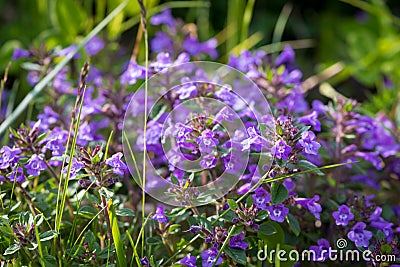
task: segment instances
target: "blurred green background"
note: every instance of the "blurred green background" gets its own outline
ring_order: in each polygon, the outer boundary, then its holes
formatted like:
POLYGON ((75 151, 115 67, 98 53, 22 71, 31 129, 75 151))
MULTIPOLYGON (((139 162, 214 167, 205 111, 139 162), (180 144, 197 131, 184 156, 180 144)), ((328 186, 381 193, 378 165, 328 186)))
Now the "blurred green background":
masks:
MULTIPOLYGON (((186 23, 196 23, 200 39, 205 40, 215 36, 219 42, 220 61, 226 62, 229 52, 238 53, 243 49, 261 48, 269 52, 278 52, 286 42, 295 47, 297 64, 304 74, 304 79, 311 77, 307 82, 308 96, 325 100, 333 94, 340 94, 365 102, 367 112, 377 112, 381 110, 398 119, 398 112, 400 72, 400 2, 395 0, 388 1, 378 0, 329 0, 325 1, 231 0, 175 1, 145 0, 149 15, 159 12, 165 7, 170 7, 174 16, 182 18, 186 23), (318 84, 326 81, 334 88, 334 92, 327 90, 319 90, 318 84)), ((112 10, 123 0, 1 0, 0 5, 0 69, 3 74, 15 47, 28 48, 32 45, 38 47, 44 43, 48 49, 58 46, 64 47, 79 41, 112 10)), ((101 37, 105 38, 114 50, 126 54, 126 60, 135 41, 139 18, 139 8, 136 0, 130 0, 127 6, 107 27, 102 33, 101 37)), ((14 62, 11 66, 6 89, 10 89, 15 81, 20 81, 17 102, 31 89, 25 81, 26 71, 21 70, 20 62, 14 62)), ((150 37, 156 28, 149 26, 150 37)))

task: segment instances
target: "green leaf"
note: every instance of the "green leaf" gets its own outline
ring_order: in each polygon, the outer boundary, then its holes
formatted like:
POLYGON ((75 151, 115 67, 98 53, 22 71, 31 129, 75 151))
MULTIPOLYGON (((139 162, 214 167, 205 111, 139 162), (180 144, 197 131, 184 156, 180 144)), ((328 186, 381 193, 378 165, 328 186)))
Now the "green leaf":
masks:
POLYGON ((108 204, 109 211, 109 215, 112 233, 113 238, 115 246, 117 256, 117 260, 118 266, 127 266, 126 260, 126 256, 127 254, 125 253, 123 241, 122 241, 120 232, 118 224, 118 221, 114 207, 112 204, 112 200, 110 200, 108 204))
POLYGON ((275 227, 268 222, 266 223, 264 223, 259 226, 259 228, 258 232, 262 234, 267 236, 272 235, 277 233, 277 231, 275 227))
POLYGON ((42 258, 44 258, 45 266, 48 267, 56 267, 57 265, 57 261, 55 257, 50 255, 46 255, 42 258))
POLYGON ((254 200, 251 194, 250 196, 248 196, 245 203, 246 207, 251 207, 254 202, 254 200))
POLYGON ((41 234, 40 235, 40 240, 41 242, 50 240, 57 236, 57 232, 53 230, 50 230, 45 232, 41 234))
POLYGON ((320 171, 316 165, 306 160, 301 160, 299 161, 298 162, 298 166, 303 169, 312 170, 312 172, 320 176, 324 176, 324 174, 321 170, 320 171))
POLYGON ((240 264, 241 264, 245 265, 247 262, 246 254, 244 250, 240 249, 233 248, 229 247, 226 247, 224 251, 231 259, 240 264))
MULTIPOLYGON (((1 227, 0 225, 0 232, 4 233, 5 234, 9 234, 7 235, 13 236, 14 234, 10 227, 7 227, 2 225, 1 227)), ((4 237, 3 235, 2 233, 2 237, 4 237)))
POLYGON ((178 185, 179 185, 179 181, 172 173, 171 176, 171 180, 173 184, 178 185))
POLYGON ((36 215, 34 219, 36 227, 40 226, 42 223, 44 219, 43 215, 41 214, 37 214, 39 215, 36 215))
POLYGON ((158 245, 162 244, 162 241, 160 237, 147 237, 146 240, 146 244, 151 245, 158 245))
POLYGON ((220 218, 222 218, 227 221, 229 222, 233 222, 231 221, 235 218, 237 218, 237 217, 236 213, 231 210, 229 210, 220 218))
MULTIPOLYGON (((234 230, 233 230, 231 235, 234 236, 238 235, 243 232, 243 228, 242 226, 238 226, 237 228, 236 226, 234 230)), ((232 227, 233 226, 231 226, 228 232, 230 232, 230 231, 232 227)))
POLYGON ((38 244, 33 242, 32 242, 25 247, 28 248, 28 250, 36 250, 34 249, 38 248, 38 244))
POLYGON ((87 242, 89 246, 90 250, 91 249, 95 247, 96 239, 95 235, 94 234, 91 230, 88 230, 85 234, 84 238, 85 242, 87 242))
MULTIPOLYGON (((263 224, 265 224, 271 226, 275 229, 275 233, 267 235, 263 234, 262 232, 258 231, 257 236, 264 241, 264 244, 267 244, 269 249, 276 249, 277 245, 279 244, 283 244, 284 242, 284 232, 282 228, 279 223, 273 221, 269 221, 263 224)), ((261 225, 260 228, 262 228, 261 225)))
POLYGON ((4 255, 11 255, 17 252, 20 248, 18 244, 12 244, 12 245, 8 247, 4 253, 4 255))
POLYGON ((94 207, 90 206, 84 206, 79 209, 79 215, 80 215, 86 218, 93 218, 97 213, 98 212, 94 207))
POLYGON ((55 3, 55 11, 58 25, 62 31, 66 36, 70 35, 71 37, 75 37, 82 28, 86 19, 86 15, 84 11, 77 1, 63 0, 56 0, 55 3))
POLYGON ((227 201, 230 209, 234 211, 237 206, 238 208, 238 206, 235 200, 231 199, 227 199, 229 200, 227 201))
MULTIPOLYGON (((111 20, 107 27, 108 37, 110 40, 114 40, 115 39, 120 35, 124 18, 124 12, 120 12, 112 21, 111 20)), ((113 0, 109 0, 107 6, 108 6, 113 9, 123 1, 113 0)))
POLYGON ((128 208, 124 208, 116 210, 116 215, 119 216, 124 216, 135 217, 135 215, 134 211, 128 208))
POLYGON ((262 221, 268 217, 269 216, 269 212, 266 210, 262 210, 258 212, 256 219, 258 221, 262 221))
POLYGON ((105 196, 107 200, 109 200, 113 197, 114 193, 113 191, 107 188, 103 187, 99 190, 100 195, 104 195, 105 196))
POLYGON ((181 225, 179 224, 173 224, 169 226, 167 230, 169 234, 174 234, 180 232, 181 225))
POLYGON ((278 135, 282 136, 283 135, 283 131, 280 125, 278 124, 276 124, 276 131, 278 134, 278 135))
POLYGON ((288 191, 285 186, 282 183, 276 182, 271 184, 271 200, 272 204, 279 204, 283 202, 288 196, 288 191))
POLYGON ((21 202, 22 201, 17 201, 19 202, 15 202, 17 203, 11 207, 9 212, 11 213, 12 212, 18 208, 20 206, 21 202))
POLYGON ((92 159, 92 163, 93 165, 99 163, 101 161, 103 154, 100 150, 92 159))
POLYGON ((378 241, 382 242, 382 241, 386 240, 386 238, 385 234, 381 231, 379 230, 377 233, 377 237, 378 241))
POLYGON ((286 221, 288 222, 289 226, 292 230, 297 237, 299 235, 301 230, 300 227, 298 220, 291 214, 288 214, 286 217, 286 221))

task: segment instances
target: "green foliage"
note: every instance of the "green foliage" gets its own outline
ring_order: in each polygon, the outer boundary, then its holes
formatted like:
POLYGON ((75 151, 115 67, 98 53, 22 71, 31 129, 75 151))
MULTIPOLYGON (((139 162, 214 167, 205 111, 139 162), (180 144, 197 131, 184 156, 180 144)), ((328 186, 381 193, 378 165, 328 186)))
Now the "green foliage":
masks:
POLYGON ((278 182, 274 182, 271 186, 271 200, 272 204, 279 204, 283 202, 288 196, 288 191, 284 185, 282 183, 278 182))

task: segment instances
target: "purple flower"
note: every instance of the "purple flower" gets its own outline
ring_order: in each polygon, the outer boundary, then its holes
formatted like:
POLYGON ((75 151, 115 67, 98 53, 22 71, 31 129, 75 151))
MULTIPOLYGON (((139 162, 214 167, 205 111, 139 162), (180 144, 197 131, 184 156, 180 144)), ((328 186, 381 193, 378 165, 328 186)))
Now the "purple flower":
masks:
MULTIPOLYGON (((202 267, 212 267, 215 261, 218 254, 218 252, 217 248, 213 247, 211 247, 211 248, 201 253, 202 261, 202 267)), ((215 264, 215 265, 219 265, 222 263, 222 259, 220 256, 219 258, 215 264)))
POLYGON ((247 72, 249 71, 249 67, 254 64, 254 58, 248 50, 243 50, 239 56, 235 56, 234 54, 231 54, 229 58, 229 65, 237 69, 242 72, 247 72))
POLYGON ((277 158, 286 160, 291 152, 292 152, 292 148, 286 144, 287 143, 283 140, 279 140, 279 141, 275 143, 271 150, 272 154, 274 154, 277 158))
POLYGON ((96 140, 97 137, 94 132, 95 132, 95 126, 94 122, 91 124, 90 124, 86 121, 83 123, 82 123, 78 130, 77 140, 77 144, 81 146, 85 146, 90 142, 96 140))
POLYGON ((304 148, 304 152, 307 154, 309 154, 318 155, 318 151, 321 146, 318 142, 315 141, 316 137, 314 133, 311 131, 305 131, 307 132, 303 132, 300 140, 298 141, 301 147, 304 148))
POLYGON ((308 104, 305 100, 304 95, 296 89, 298 87, 295 87, 287 96, 284 100, 277 103, 277 108, 287 109, 288 111, 292 111, 297 113, 304 112, 308 109, 308 104))
POLYGON ((264 188, 260 187, 255 190, 253 195, 254 203, 258 209, 266 210, 267 208, 267 204, 270 200, 270 196, 269 194, 264 188))
POLYGON ((386 88, 390 89, 394 88, 394 84, 392 80, 386 75, 383 76, 383 81, 386 88))
POLYGON ((385 221, 382 217, 381 220, 377 221, 374 221, 370 223, 370 226, 383 232, 388 242, 391 242, 393 237, 393 231, 392 226, 395 224, 385 221))
MULTIPOLYGON (((75 177, 77 172, 84 168, 84 164, 76 159, 77 158, 73 158, 72 161, 70 173, 70 178, 74 178, 75 177)), ((62 169, 62 173, 66 174, 68 171, 68 166, 65 166, 63 170, 62 169)), ((69 162, 69 159, 68 160, 69 162)))
POLYGON ((40 72, 36 71, 30 71, 27 76, 26 78, 29 84, 29 85, 34 86, 39 82, 40 78, 40 72))
POLYGON ((383 167, 383 163, 379 156, 379 152, 356 152, 355 155, 356 156, 364 159, 365 160, 370 162, 377 170, 381 170, 383 167))
POLYGON ((244 250, 246 250, 247 249, 249 245, 248 243, 244 241, 244 233, 241 233, 235 236, 232 236, 229 242, 229 246, 233 248, 238 248, 244 250))
MULTIPOLYGON (((307 124, 313 126, 314 130, 320 132, 321 130, 321 124, 319 120, 318 119, 318 112, 314 110, 314 111, 309 114, 299 118, 299 122, 305 124, 307 124)), ((314 102, 313 103, 314 105, 314 102)))
POLYGON ((188 36, 186 40, 184 41, 182 45, 183 49, 193 56, 196 56, 202 53, 207 54, 212 58, 217 58, 218 54, 216 50, 217 42, 215 39, 210 39, 204 43, 200 43, 197 38, 192 37, 188 36))
MULTIPOLYGON (((325 114, 326 107, 325 106, 321 101, 317 100, 313 100, 312 103, 312 109, 319 115, 325 114)), ((316 130, 315 128, 314 126, 314 130, 316 130)), ((314 124, 309 123, 312 125, 314 124)))
POLYGON ((216 59, 218 57, 218 53, 216 49, 216 48, 218 44, 216 39, 212 38, 201 44, 200 49, 201 52, 205 54, 208 54, 212 59, 216 59))
POLYGON ((315 251, 315 256, 313 253, 313 259, 311 260, 316 261, 322 262, 324 261, 330 256, 327 252, 329 251, 330 245, 328 240, 322 238, 318 240, 318 246, 312 246, 308 249, 314 251, 315 251))
POLYGON ((94 85, 98 87, 102 86, 103 72, 97 68, 91 65, 89 73, 87 77, 87 82, 93 83, 94 85))
POLYGON ((41 173, 40 172, 47 169, 47 167, 43 160, 43 158, 41 155, 33 154, 28 163, 24 166, 27 168, 27 173, 30 175, 37 176, 41 173))
POLYGON ((173 42, 167 34, 161 31, 158 31, 150 42, 151 50, 155 52, 163 52, 161 51, 172 53, 174 49, 173 44, 173 42))
POLYGON ((162 12, 151 17, 150 22, 153 25, 161 25, 163 24, 168 26, 172 29, 175 25, 175 20, 172 16, 171 11, 170 9, 164 9, 162 12))
POLYGON ((354 219, 354 215, 349 208, 345 205, 341 205, 338 209, 338 211, 333 212, 332 215, 335 219, 336 221, 336 225, 338 225, 347 226, 349 221, 353 220, 354 219))
POLYGON ((200 162, 200 166, 205 169, 210 169, 215 167, 217 162, 217 159, 212 155, 208 154, 203 157, 203 158, 200 162))
POLYGON ((191 80, 187 77, 186 77, 181 80, 182 84, 176 92, 179 96, 179 99, 185 99, 196 96, 198 92, 196 85, 192 82, 189 81, 191 80))
POLYGON ((101 51, 105 46, 105 45, 104 41, 99 38, 100 37, 95 36, 85 45, 85 49, 87 53, 87 54, 91 55, 95 55, 101 51))
POLYGON ((120 79, 122 84, 127 84, 131 85, 136 83, 137 81, 137 79, 143 79, 145 78, 146 68, 137 64, 135 61, 131 61, 128 66, 127 70, 122 74, 120 79))
POLYGON ((0 175, 0 183, 5 181, 6 180, 5 176, 0 175))
POLYGON ((122 154, 121 152, 118 152, 111 157, 106 160, 106 164, 112 167, 115 174, 117 174, 121 176, 123 176, 127 167, 121 160, 122 154))
POLYGON ((188 267, 196 267, 196 257, 192 256, 190 255, 192 254, 189 254, 187 255, 177 263, 182 264, 188 267))
POLYGON ((166 52, 162 52, 158 54, 157 55, 156 59, 154 62, 150 63, 150 67, 154 69, 155 72, 159 72, 167 68, 172 65, 172 59, 170 53, 166 52))
POLYGON ((305 207, 313 214, 315 218, 320 219, 320 212, 322 211, 322 207, 321 206, 317 201, 319 201, 320 198, 319 195, 315 195, 314 197, 310 199, 304 198, 300 198, 296 199, 296 203, 297 203, 305 207))
POLYGON ((280 55, 276 58, 275 63, 278 66, 286 63, 290 63, 294 61, 295 54, 293 50, 290 46, 291 45, 286 45, 280 55))
POLYGON ((60 118, 59 114, 56 113, 51 107, 47 106, 45 106, 43 112, 37 116, 37 119, 41 121, 41 122, 39 125, 40 129, 43 130, 48 130, 50 126, 56 123, 60 118))
POLYGON ((197 38, 190 36, 188 36, 185 40, 182 45, 183 49, 184 49, 191 55, 195 56, 199 54, 200 52, 200 44, 197 38))
POLYGON ((249 136, 250 137, 246 139, 241 142, 242 147, 242 151, 250 149, 251 145, 260 145, 263 143, 263 139, 262 136, 257 133, 254 127, 248 127, 247 130, 247 132, 249 136))
POLYGON ((193 133, 193 129, 190 127, 181 123, 177 123, 175 126, 177 130, 174 134, 174 135, 176 139, 179 144, 186 143, 186 141, 189 137, 189 135, 192 131, 193 133))
POLYGON ((17 162, 19 157, 16 155, 19 155, 21 153, 21 149, 17 148, 10 148, 7 146, 5 146, 0 149, 0 155, 1 153, 0 160, 0 169, 5 169, 17 162))
POLYGON ((268 206, 267 209, 269 212, 271 220, 279 222, 283 222, 285 217, 289 212, 289 209, 282 204, 277 204, 279 205, 268 206))
POLYGON ((291 85, 295 85, 300 83, 301 81, 302 76, 302 72, 300 70, 296 69, 289 72, 288 70, 286 70, 284 71, 281 78, 284 84, 291 85))
POLYGON ((199 148, 200 152, 205 153, 211 153, 213 150, 218 144, 218 139, 214 138, 213 136, 214 134, 212 130, 207 129, 202 132, 201 136, 196 139, 199 145, 199 148))
POLYGON ((45 147, 50 150, 52 151, 52 156, 61 156, 65 150, 65 148, 63 145, 63 141, 57 138, 53 138, 55 139, 52 139, 47 142, 45 147))
POLYGON ((380 216, 382 212, 382 208, 381 207, 377 207, 373 213, 372 213, 368 219, 369 223, 370 221, 370 226, 375 228, 383 232, 387 238, 388 243, 389 242, 392 240, 393 232, 392 228, 393 224, 386 221, 380 216))
MULTIPOLYGON (((147 124, 146 139, 146 143, 148 146, 151 145, 159 145, 161 136, 162 132, 162 127, 164 126, 156 121, 151 121, 147 124)), ((139 136, 138 136, 136 144, 139 148, 141 150, 143 150, 144 135, 143 131, 141 131, 139 136)))
POLYGON ((28 58, 30 56, 30 52, 29 51, 16 47, 18 48, 15 48, 12 56, 12 60, 17 60, 21 58, 28 58))
POLYGON ((231 86, 227 85, 223 85, 219 90, 217 90, 214 94, 215 97, 220 99, 221 100, 226 104, 232 106, 235 104, 235 100, 236 100, 234 93, 232 93, 232 89, 231 86))
POLYGON ((21 183, 26 181, 26 179, 24 175, 23 169, 19 166, 13 170, 10 175, 9 178, 10 181, 12 182, 16 181, 15 182, 21 183))
MULTIPOLYGON (((68 79, 67 74, 68 68, 64 67, 55 77, 52 85, 58 92, 63 94, 70 93, 72 85, 70 81, 68 79)), ((92 73, 92 69, 91 71, 88 73, 92 73)))
POLYGON ((191 225, 189 231, 194 234, 202 230, 203 228, 200 226, 195 225, 191 225))
MULTIPOLYGON (((57 56, 64 57, 62 56, 66 56, 73 52, 76 49, 77 45, 75 44, 73 44, 57 52, 57 56)), ((73 59, 78 59, 80 56, 81 55, 77 52, 73 57, 73 59)))
POLYGON ((142 258, 141 257, 140 262, 142 266, 150 267, 150 263, 147 257, 146 256, 142 258))
POLYGON ((168 222, 168 218, 165 216, 164 207, 162 206, 157 206, 156 208, 156 212, 152 217, 152 219, 156 220, 160 223, 166 223, 168 222))
POLYGON ((354 225, 350 232, 347 235, 350 240, 354 242, 356 246, 363 247, 368 247, 369 243, 369 241, 372 237, 372 232, 365 230, 366 226, 366 224, 362 222, 359 222, 355 225, 354 225))
POLYGON ((231 122, 233 121, 234 116, 229 108, 225 106, 215 115, 214 121, 218 123, 220 123, 225 120, 231 122))

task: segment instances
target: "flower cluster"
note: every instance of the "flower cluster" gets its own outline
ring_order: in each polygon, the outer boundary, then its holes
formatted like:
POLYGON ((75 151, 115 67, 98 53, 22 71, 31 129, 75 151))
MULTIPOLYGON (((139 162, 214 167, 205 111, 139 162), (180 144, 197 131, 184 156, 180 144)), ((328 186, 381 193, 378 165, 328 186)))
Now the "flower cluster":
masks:
MULTIPOLYGON (((257 249, 266 245, 271 249, 309 249, 315 252, 314 262, 324 262, 330 256, 322 253, 339 238, 346 238, 354 249, 371 249, 374 255, 399 253, 400 209, 395 192, 400 179, 400 158, 399 127, 389 114, 368 115, 355 100, 339 96, 326 104, 318 100, 308 102, 303 90, 302 73, 296 66, 294 49, 286 45, 277 56, 261 50, 247 51, 230 55, 228 64, 233 73, 244 73, 247 83, 242 80, 208 76, 207 69, 186 67, 189 61, 218 57, 216 39, 199 41, 196 27, 172 16, 171 10, 166 9, 150 18, 150 27, 158 30, 150 43, 152 55, 147 68, 133 56, 123 66, 109 70, 97 63, 96 58, 107 54, 111 48, 101 36, 95 36, 73 58, 70 64, 62 69, 45 89, 44 105, 32 122, 11 131, 9 140, 0 150, 0 185, 12 196, 16 184, 18 194, 22 193, 32 213, 42 212, 49 221, 56 217, 57 230, 65 236, 76 237, 77 223, 94 224, 84 229, 84 241, 78 245, 67 239, 64 258, 70 264, 105 264, 104 258, 121 260, 121 251, 130 253, 136 264, 146 266, 177 264, 187 266, 244 266, 255 263, 257 249), (145 190, 155 189, 158 195, 170 197, 178 207, 173 209, 153 201, 142 203, 140 187, 131 183, 128 166, 133 178, 138 178, 146 167, 145 190), (144 106, 150 107, 145 127, 132 132, 125 132, 125 117, 140 118, 144 106), (150 90, 162 89, 156 97, 150 97, 140 89, 143 79, 154 74, 164 74, 150 90), (91 57, 92 65, 84 67, 76 88, 75 65, 84 57, 91 57), (239 182, 221 190, 225 177, 236 178, 239 182), (142 156, 146 150, 147 164, 136 164, 135 152, 142 156), (156 174, 169 186, 166 191, 154 178, 156 174), (134 238, 140 239, 145 231, 152 236, 134 244, 134 238), (65 202, 70 213, 65 215, 58 205, 65 202), (266 99, 271 107, 260 108, 260 98, 266 99), (121 153, 128 147, 129 155, 121 153), (135 212, 143 212, 141 219, 135 212), (128 108, 133 98, 133 109, 128 108), (128 146, 122 144, 126 137, 128 146), (123 154, 129 164, 123 162, 123 154), (179 77, 178 82, 170 80, 179 77)), ((32 87, 61 59, 75 50, 76 45, 63 48, 49 49, 45 47, 15 50, 13 60, 30 60, 27 80, 32 87)), ((11 244, 6 255, 13 255, 33 243, 37 245, 36 221, 17 222, 14 212, 14 197, 3 201, 5 207, 11 216, 2 216, 0 227, 7 236, 3 243, 11 244)), ((58 232, 51 231, 38 239, 49 242, 58 232)), ((55 248, 64 243, 53 243, 55 248)))

